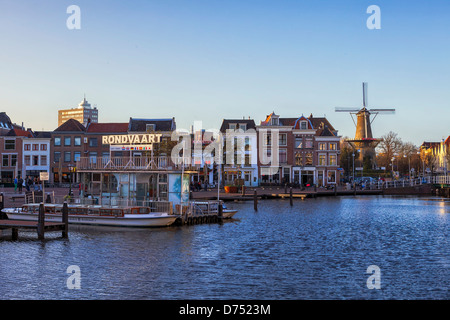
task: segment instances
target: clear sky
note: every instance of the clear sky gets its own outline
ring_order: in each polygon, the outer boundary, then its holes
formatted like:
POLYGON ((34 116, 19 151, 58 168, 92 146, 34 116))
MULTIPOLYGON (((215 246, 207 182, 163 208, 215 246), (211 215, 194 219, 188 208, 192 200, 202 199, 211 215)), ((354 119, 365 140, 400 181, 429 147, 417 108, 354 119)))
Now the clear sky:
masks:
POLYGON ((450 134, 450 1, 342 0, 327 1, 285 0, 152 0, 139 1, 61 0, 48 1, 0 0, 0 106, 14 121, 36 130, 54 130, 57 126, 57 109, 77 107, 85 93, 87 100, 99 108, 99 122, 126 122, 131 118, 176 118, 177 127, 189 129, 195 120, 202 120, 205 129, 220 127, 223 118, 252 117, 257 124, 273 111, 283 117, 295 117, 305 115, 326 116, 342 136, 354 136, 354 124, 349 114, 335 112, 335 107, 362 107, 362 81, 369 84, 369 107, 396 108, 395 115, 379 115, 373 123, 374 136, 379 137, 390 131, 397 132, 403 140, 419 144, 423 141, 439 141, 450 134), (370 5, 378 5, 381 10, 381 30, 369 30, 365 22, 371 15, 365 12, 370 5), (69 30, 65 22, 71 14, 65 12, 71 4, 81 8, 81 30, 69 30))

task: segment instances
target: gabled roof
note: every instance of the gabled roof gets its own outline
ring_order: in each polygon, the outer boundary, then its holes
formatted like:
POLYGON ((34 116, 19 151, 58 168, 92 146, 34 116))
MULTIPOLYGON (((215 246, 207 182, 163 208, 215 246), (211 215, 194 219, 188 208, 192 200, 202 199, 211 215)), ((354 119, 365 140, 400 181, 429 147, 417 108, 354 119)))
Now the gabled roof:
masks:
POLYGON ((307 129, 314 129, 314 128, 311 121, 307 118, 302 115, 302 116, 297 119, 296 120, 293 126, 293 129, 301 129, 300 125, 301 121, 307 121, 307 129))
POLYGON ((444 142, 445 145, 450 146, 450 136, 448 136, 446 140, 444 142))
POLYGON ((12 123, 9 117, 6 113, 7 112, 0 112, 0 128, 12 129, 13 128, 12 123))
POLYGON ((34 133, 34 137, 37 138, 51 138, 51 132, 43 131, 35 131, 34 133))
POLYGON ((146 132, 147 130, 147 124, 154 124, 155 126, 155 131, 172 131, 176 129, 175 118, 159 119, 136 119, 130 118, 128 129, 129 132, 146 132))
POLYGON ((13 129, 12 129, 5 135, 8 136, 24 136, 22 137, 32 138, 33 136, 33 134, 29 131, 25 131, 21 129, 15 128, 13 129))
POLYGON ((439 142, 423 142, 421 146, 420 145, 420 149, 428 149, 433 148, 431 149, 439 148, 441 143, 439 142))
POLYGON ((318 129, 316 133, 317 136, 337 136, 326 126, 322 129, 318 129))
POLYGON ((315 129, 319 129, 327 127, 333 132, 333 131, 337 131, 334 128, 327 119, 328 118, 322 117, 313 117, 312 113, 308 118, 311 122, 313 126, 315 129))
MULTIPOLYGON (((220 130, 222 132, 226 132, 227 129, 229 129, 229 124, 246 124, 246 129, 255 129, 255 123, 253 119, 223 119, 223 121, 220 130)), ((238 125, 237 128, 238 129, 239 129, 238 125)))
POLYGON ((93 123, 91 122, 87 127, 86 132, 89 133, 126 133, 128 130, 129 123, 93 123))
POLYGON ((54 132, 85 132, 86 130, 86 128, 78 121, 74 119, 70 119, 68 120, 56 129, 55 128, 54 132))

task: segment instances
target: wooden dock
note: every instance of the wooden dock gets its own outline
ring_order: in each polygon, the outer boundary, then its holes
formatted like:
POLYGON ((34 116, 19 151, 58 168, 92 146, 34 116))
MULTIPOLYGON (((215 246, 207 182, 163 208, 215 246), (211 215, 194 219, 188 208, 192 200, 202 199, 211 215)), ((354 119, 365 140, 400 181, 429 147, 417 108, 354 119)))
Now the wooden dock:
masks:
POLYGON ((42 202, 39 209, 38 221, 2 219, 0 219, 0 230, 7 229, 12 229, 12 240, 18 240, 18 233, 19 229, 35 229, 37 232, 38 239, 43 240, 45 232, 60 231, 62 232, 62 237, 67 239, 68 235, 68 212, 67 203, 64 203, 63 208, 62 222, 45 222, 44 204, 42 202))

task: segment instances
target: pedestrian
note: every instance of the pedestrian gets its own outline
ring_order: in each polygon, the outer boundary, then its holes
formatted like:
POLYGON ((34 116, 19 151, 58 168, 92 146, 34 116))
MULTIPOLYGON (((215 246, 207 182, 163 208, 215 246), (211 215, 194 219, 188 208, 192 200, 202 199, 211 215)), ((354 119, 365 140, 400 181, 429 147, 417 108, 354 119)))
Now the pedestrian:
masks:
POLYGON ((23 179, 21 178, 19 178, 18 183, 18 188, 20 193, 22 193, 23 181, 23 179))

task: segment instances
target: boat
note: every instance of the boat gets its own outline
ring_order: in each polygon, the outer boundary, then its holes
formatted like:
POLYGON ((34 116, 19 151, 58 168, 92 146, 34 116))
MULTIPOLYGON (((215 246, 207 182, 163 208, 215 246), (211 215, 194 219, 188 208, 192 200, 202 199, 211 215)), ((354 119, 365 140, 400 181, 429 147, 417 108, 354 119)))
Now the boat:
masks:
MULTIPOLYGON (((152 211, 151 207, 141 206, 131 206, 127 207, 92 205, 68 204, 68 221, 70 224, 93 225, 111 226, 132 227, 160 227, 169 226, 174 223, 178 216, 170 214, 164 210, 160 210, 152 211)), ((15 208, 8 208, 1 210, 12 220, 19 220, 38 221, 40 203, 32 203, 30 204, 25 204, 21 207, 15 208)), ((45 221, 56 222, 54 221, 62 222, 62 211, 63 205, 59 204, 45 204, 45 221)))
MULTIPOLYGON (((217 214, 218 212, 218 207, 219 201, 200 201, 196 200, 198 201, 191 201, 194 211, 197 210, 195 209, 199 210, 204 214, 217 214)), ((231 219, 237 212, 237 210, 232 209, 228 209, 224 203, 222 201, 222 217, 225 219, 231 219)))

